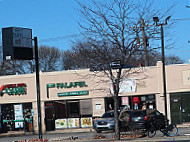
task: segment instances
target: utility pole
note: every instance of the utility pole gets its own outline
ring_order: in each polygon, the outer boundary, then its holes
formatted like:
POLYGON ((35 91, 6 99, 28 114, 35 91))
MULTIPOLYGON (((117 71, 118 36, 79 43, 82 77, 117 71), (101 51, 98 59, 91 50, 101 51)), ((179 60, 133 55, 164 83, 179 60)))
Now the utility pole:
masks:
POLYGON ((163 94, 165 105, 165 122, 166 126, 168 125, 168 121, 166 120, 168 120, 167 111, 167 99, 166 80, 165 65, 165 60, 164 45, 164 36, 163 25, 167 25, 167 21, 169 20, 171 16, 168 16, 165 20, 165 22, 163 23, 158 24, 159 20, 159 18, 157 17, 153 17, 153 19, 156 23, 156 26, 160 26, 161 28, 161 38, 162 54, 162 65, 164 66, 162 66, 163 82, 163 94))
POLYGON ((143 42, 144 56, 143 55, 144 59, 144 66, 148 66, 147 55, 147 39, 145 31, 145 27, 144 29, 145 25, 144 20, 142 17, 140 21, 141 21, 141 26, 142 34, 143 42))
POLYGON ((34 37, 35 52, 35 56, 36 70, 36 81, 37 95, 37 100, 38 114, 38 127, 39 135, 39 139, 42 139, 43 138, 42 134, 42 130, 41 117, 41 106, 40 91, 40 86, 39 71, 39 65, 38 50, 38 46, 37 37, 34 37))

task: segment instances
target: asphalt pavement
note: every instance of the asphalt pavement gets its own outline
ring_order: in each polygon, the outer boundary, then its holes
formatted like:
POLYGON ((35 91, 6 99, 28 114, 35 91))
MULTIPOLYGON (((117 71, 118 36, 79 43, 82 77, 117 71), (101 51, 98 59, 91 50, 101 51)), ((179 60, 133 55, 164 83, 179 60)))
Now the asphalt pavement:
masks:
MULTIPOLYGON (((43 138, 44 142, 48 141, 49 142, 69 142, 73 141, 78 142, 101 142, 105 141, 114 142, 123 142, 127 141, 136 142, 157 142, 164 141, 169 142, 174 141, 183 142, 188 141, 190 142, 190 127, 178 127, 178 133, 175 137, 171 137, 163 136, 161 132, 157 131, 157 133, 155 137, 151 138, 147 137, 143 137, 137 134, 128 132, 122 132, 121 135, 121 140, 115 140, 115 135, 113 132, 109 132, 97 133, 91 128, 83 129, 69 129, 59 130, 48 132, 45 134, 43 134, 43 138)), ((15 132, 14 130, 14 132, 10 132, 2 134, 0 134, 0 142, 33 142, 31 141, 39 142, 39 135, 31 132, 27 132, 19 131, 15 132)))

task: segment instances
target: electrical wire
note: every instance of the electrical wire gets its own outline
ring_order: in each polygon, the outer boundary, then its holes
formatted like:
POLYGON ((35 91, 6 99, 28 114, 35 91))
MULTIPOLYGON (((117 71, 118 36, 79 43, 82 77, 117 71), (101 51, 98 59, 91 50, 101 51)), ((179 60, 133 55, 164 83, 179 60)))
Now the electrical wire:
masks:
POLYGON ((72 35, 67 35, 63 36, 50 38, 39 40, 40 43, 47 42, 55 41, 60 40, 68 39, 69 38, 73 38, 81 36, 81 34, 70 34, 72 35))

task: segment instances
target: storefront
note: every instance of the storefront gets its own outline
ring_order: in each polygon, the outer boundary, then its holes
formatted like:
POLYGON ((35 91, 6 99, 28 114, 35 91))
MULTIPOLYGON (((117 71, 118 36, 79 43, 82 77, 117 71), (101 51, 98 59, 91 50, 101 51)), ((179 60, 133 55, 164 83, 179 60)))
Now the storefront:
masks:
POLYGON ((57 129, 77 128, 83 128, 92 127, 92 100, 90 99, 86 99, 88 100, 70 100, 64 101, 64 100, 49 102, 45 102, 45 118, 46 130, 49 131, 57 129))
MULTIPOLYGON (((87 69, 83 70, 76 70, 40 73, 41 110, 42 132, 63 129, 85 128, 89 127, 92 128, 94 118, 99 117, 106 111, 114 109, 113 92, 112 84, 110 82, 109 78, 105 77, 103 73, 99 77, 87 69)), ((0 122, 0 129, 4 127, 9 131, 16 131, 21 130, 38 132, 38 111, 35 78, 35 74, 30 74, 26 75, 22 75, 4 76, 0 77, 0 109, 1 113, 0 122)), ((157 109, 164 114, 165 108, 163 93, 162 64, 158 62, 157 66, 137 69, 141 72, 125 77, 120 83, 119 102, 120 109, 127 107, 131 109, 157 109)), ((167 101, 168 117, 172 123, 190 123, 190 107, 188 104, 190 93, 190 64, 166 66, 167 96, 167 101)))

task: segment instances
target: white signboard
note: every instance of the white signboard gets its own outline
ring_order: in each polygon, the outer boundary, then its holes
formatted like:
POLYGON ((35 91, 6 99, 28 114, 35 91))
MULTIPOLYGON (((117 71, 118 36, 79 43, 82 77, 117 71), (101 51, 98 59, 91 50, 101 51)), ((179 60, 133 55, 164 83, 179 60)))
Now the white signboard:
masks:
POLYGON ((15 128, 23 128, 23 113, 22 104, 18 104, 20 105, 14 105, 15 121, 16 121, 15 124, 15 128))
POLYGON ((32 30, 30 29, 22 28, 14 27, 13 30, 13 47, 23 47, 32 48, 32 30))
MULTIPOLYGON (((120 82, 119 87, 119 93, 136 92, 136 80, 134 79, 124 79, 120 82)), ((111 82, 111 88, 110 89, 112 94, 114 94, 113 88, 113 84, 111 82)))
POLYGON ((101 103, 97 102, 99 103, 96 103, 96 110, 101 110, 101 103))

